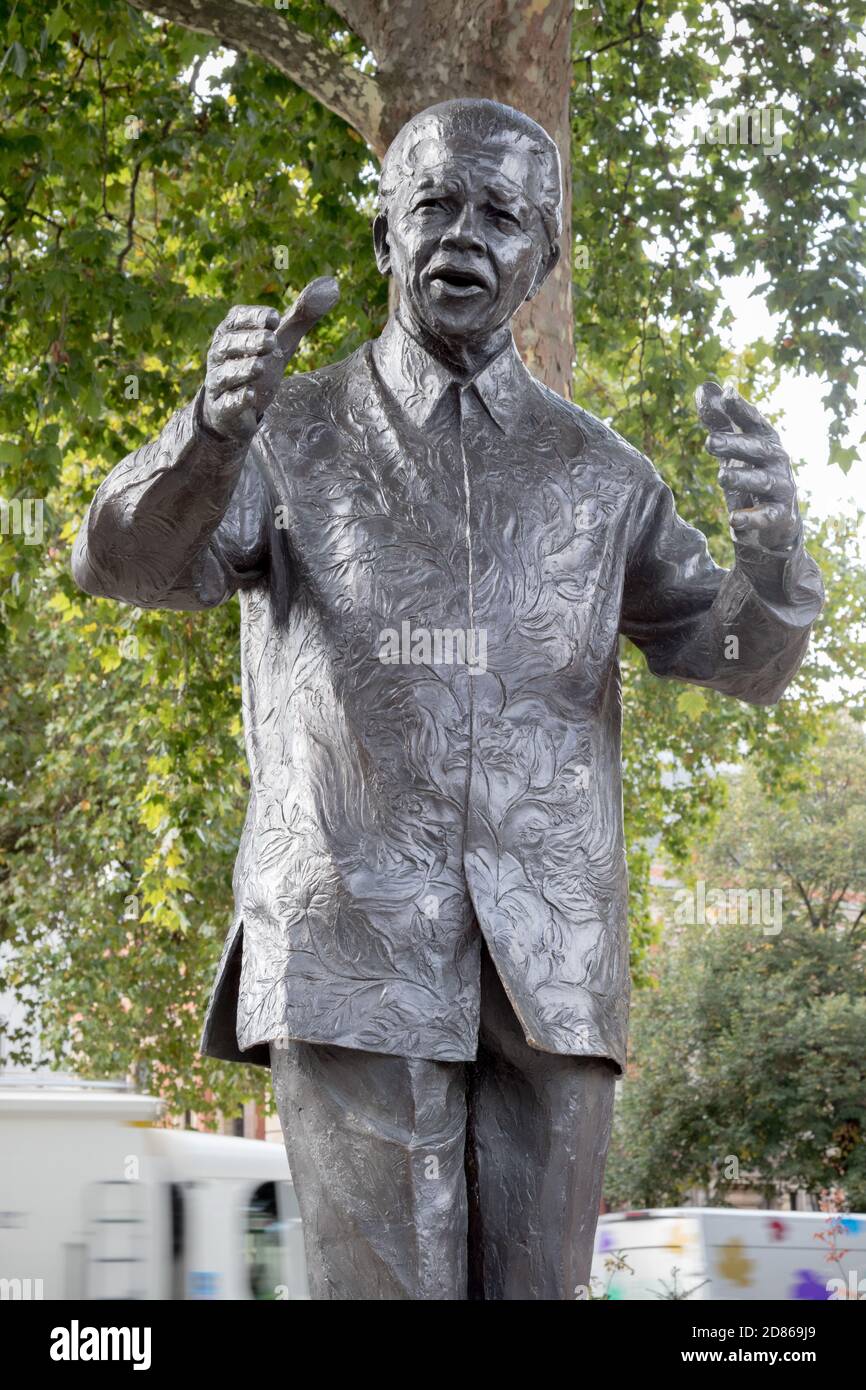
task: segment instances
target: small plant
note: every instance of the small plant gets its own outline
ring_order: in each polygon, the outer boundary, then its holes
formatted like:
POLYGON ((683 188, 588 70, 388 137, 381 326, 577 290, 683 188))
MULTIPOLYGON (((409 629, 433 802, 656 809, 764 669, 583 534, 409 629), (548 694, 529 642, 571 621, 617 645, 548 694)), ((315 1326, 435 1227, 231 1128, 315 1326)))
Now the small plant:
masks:
POLYGON ((661 1291, 653 1294, 657 1299, 665 1301, 682 1301, 690 1298, 710 1280, 704 1279, 690 1289, 682 1289, 678 1288, 679 1268, 675 1266, 671 1271, 671 1281, 669 1285, 665 1280, 660 1281, 661 1291))
POLYGON ((582 1301, 613 1301, 610 1291, 612 1281, 616 1274, 623 1273, 634 1274, 634 1270, 628 1263, 623 1251, 609 1253, 604 1260, 604 1266, 606 1277, 604 1281, 598 1278, 591 1279, 589 1286, 579 1286, 575 1296, 582 1301))
POLYGON ((840 1248, 838 1241, 847 1233, 842 1214, 846 1201, 844 1189, 836 1187, 822 1190, 819 1200, 819 1209, 827 1215, 824 1229, 815 1233, 814 1238, 822 1243, 825 1249, 825 1260, 836 1268, 837 1276, 827 1282, 828 1292, 832 1284, 834 1291, 831 1296, 836 1302, 851 1298, 859 1301, 860 1293, 858 1281, 847 1276, 842 1262, 849 1253, 848 1249, 840 1248))

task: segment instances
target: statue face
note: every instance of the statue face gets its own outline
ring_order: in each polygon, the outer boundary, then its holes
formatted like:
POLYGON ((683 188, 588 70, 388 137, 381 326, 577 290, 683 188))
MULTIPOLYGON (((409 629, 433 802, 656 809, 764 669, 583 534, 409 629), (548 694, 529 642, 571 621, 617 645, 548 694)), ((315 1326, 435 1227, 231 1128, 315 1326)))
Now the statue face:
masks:
POLYGON ((375 232, 379 268, 394 275, 399 287, 401 304, 418 326, 447 341, 481 341, 510 320, 523 301, 537 290, 556 260, 536 204, 539 175, 535 160, 515 143, 461 144, 443 137, 422 141, 413 152, 413 167, 395 193, 386 218, 378 217, 375 232))

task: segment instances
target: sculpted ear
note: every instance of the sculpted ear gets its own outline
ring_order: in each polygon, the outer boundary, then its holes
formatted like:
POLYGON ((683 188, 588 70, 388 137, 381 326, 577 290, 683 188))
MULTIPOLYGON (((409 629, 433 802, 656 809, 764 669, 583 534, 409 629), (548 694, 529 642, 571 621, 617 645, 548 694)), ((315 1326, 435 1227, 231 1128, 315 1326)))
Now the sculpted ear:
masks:
POLYGON ((560 259, 561 248, 558 242, 550 248, 547 255, 541 262, 530 290, 526 297, 526 302, 534 298, 560 259))
POLYGON ((391 275, 391 259, 390 246, 388 240, 388 224, 386 215, 381 213, 376 216, 373 225, 373 236, 375 255, 378 268, 383 275, 391 275))

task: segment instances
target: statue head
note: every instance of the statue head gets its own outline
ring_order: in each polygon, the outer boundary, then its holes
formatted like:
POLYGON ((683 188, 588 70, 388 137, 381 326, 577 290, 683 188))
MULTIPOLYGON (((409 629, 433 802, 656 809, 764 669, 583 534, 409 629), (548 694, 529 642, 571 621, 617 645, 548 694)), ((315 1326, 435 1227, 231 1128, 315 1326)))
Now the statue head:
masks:
POLYGON ((384 157, 379 186, 379 210, 374 225, 374 239, 379 270, 394 276, 399 288, 401 309, 419 329, 446 342, 483 342, 510 320, 522 303, 536 294, 559 259, 561 226, 561 175, 558 148, 541 126, 520 111, 490 100, 458 99, 431 106, 411 119, 398 133, 384 157))

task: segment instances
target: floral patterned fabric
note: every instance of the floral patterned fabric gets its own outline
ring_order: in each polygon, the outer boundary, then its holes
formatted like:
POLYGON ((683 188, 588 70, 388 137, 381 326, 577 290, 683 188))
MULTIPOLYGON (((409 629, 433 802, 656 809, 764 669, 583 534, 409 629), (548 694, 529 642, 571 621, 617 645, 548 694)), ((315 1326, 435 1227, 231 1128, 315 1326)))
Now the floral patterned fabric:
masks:
POLYGON ((236 909, 205 1025, 203 1050, 215 1056, 268 1064, 268 1041, 282 1037, 434 1060, 472 1060, 478 1035, 480 939, 482 935, 530 1045, 553 1052, 625 1060, 628 986, 627 895, 620 771, 620 633, 638 643, 653 670, 762 704, 776 701, 800 663, 822 599, 819 573, 799 543, 783 555, 743 548, 731 573, 713 564, 702 535, 677 517, 671 495, 650 462, 606 425, 543 387, 528 374, 512 345, 466 384, 409 337, 395 317, 381 338, 335 366, 286 380, 246 455, 204 430, 197 401, 177 414, 158 439, 118 465, 97 495, 76 547, 75 574, 84 588, 142 605, 206 609, 240 591, 244 720, 252 789, 235 875, 236 909))

